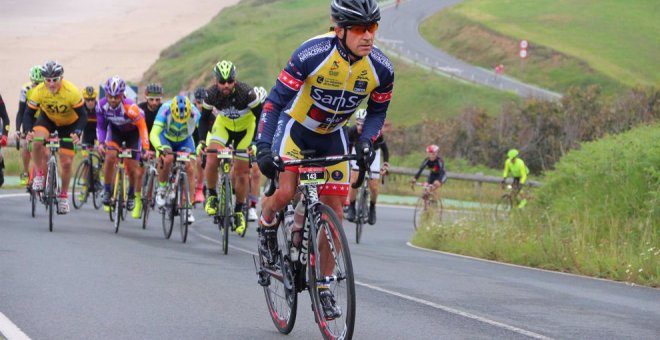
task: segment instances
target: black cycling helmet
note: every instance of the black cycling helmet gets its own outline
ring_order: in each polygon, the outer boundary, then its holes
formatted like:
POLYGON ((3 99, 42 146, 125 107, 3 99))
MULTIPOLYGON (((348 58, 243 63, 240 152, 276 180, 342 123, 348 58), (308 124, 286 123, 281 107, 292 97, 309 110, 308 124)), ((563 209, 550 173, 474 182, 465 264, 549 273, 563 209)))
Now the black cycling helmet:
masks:
POLYGON ((207 96, 207 92, 206 88, 202 87, 197 87, 194 91, 194 97, 197 101, 197 99, 201 100, 205 100, 207 96))
POLYGON ((379 21, 381 17, 379 7, 376 0, 333 0, 331 4, 331 16, 338 26, 343 27, 358 24, 366 24, 379 21))
POLYGON ((48 60, 45 64, 41 66, 41 74, 43 78, 52 78, 61 77, 63 74, 63 69, 62 65, 58 63, 59 62, 52 60, 48 60))
POLYGON ((146 86, 145 91, 145 96, 148 97, 161 97, 163 93, 163 89, 161 85, 156 83, 151 83, 146 86))

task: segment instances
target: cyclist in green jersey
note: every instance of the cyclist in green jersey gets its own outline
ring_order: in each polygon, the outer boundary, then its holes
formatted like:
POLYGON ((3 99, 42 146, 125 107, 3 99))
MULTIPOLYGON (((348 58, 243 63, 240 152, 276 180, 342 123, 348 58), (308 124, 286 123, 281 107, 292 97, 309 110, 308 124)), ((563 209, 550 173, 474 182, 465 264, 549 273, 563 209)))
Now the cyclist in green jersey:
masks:
POLYGON ((507 159, 504 166, 503 178, 501 184, 503 187, 510 171, 513 178, 513 188, 518 191, 521 199, 519 205, 518 203, 518 208, 522 208, 526 205, 527 201, 525 197, 523 192, 522 187, 526 182, 527 178, 528 170, 523 160, 519 156, 519 151, 516 149, 510 149, 507 154, 507 159))

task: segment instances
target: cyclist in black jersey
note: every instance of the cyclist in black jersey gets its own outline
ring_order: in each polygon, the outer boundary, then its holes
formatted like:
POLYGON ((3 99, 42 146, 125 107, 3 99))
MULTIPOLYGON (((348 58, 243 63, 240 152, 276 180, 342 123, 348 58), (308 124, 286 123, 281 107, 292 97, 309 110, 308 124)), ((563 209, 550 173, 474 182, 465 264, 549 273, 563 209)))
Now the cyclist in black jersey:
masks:
MULTIPOLYGON (((368 218, 368 223, 373 226, 376 221, 376 204, 379 188, 379 182, 380 176, 385 174, 389 168, 389 152, 381 130, 380 134, 373 144, 376 155, 371 165, 372 175, 368 183, 370 192, 370 204, 368 218), (384 162, 381 169, 380 159, 381 149, 384 162)), ((362 133, 362 129, 366 115, 366 109, 361 109, 356 112, 356 122, 354 126, 349 127, 347 132, 349 144, 349 150, 353 150, 353 148, 358 139, 359 135, 362 133)), ((351 187, 349 190, 349 205, 346 212, 346 219, 352 222, 354 221, 356 212, 355 207, 358 190, 351 187)), ((352 162, 351 184, 357 179, 359 167, 352 162)))
MULTIPOLYGON (((203 203, 205 199, 204 194, 204 174, 202 166, 202 158, 200 154, 201 148, 197 155, 196 166, 196 180, 195 199, 195 203, 203 203)), ((201 113, 203 109, 203 103, 208 94, 205 87, 199 87, 194 90, 193 95, 193 102, 197 109, 201 113)), ((196 127, 193 134, 193 139, 196 147, 199 145, 199 131, 198 127, 196 127)))
MULTIPOLYGON (((262 107, 261 101, 251 86, 236 80, 236 68, 232 62, 224 60, 215 65, 214 72, 216 80, 215 84, 207 88, 207 96, 204 101, 202 115, 199 125, 200 141, 208 143, 208 149, 217 149, 231 145, 235 150, 247 150, 253 141, 257 125, 256 121, 261 113, 262 107)), ((247 152, 236 153, 231 174, 236 196, 235 212, 236 232, 242 236, 246 227, 246 218, 243 213, 243 207, 247 199, 249 175, 248 160, 247 152)), ((209 194, 204 210, 211 216, 217 213, 217 197, 216 186, 218 178, 218 159, 214 157, 207 158, 205 173, 209 194)))
POLYGON ((88 119, 83 134, 82 142, 87 145, 94 146, 96 139, 97 141, 96 123, 97 125, 96 110, 97 100, 98 94, 98 90, 93 86, 86 86, 82 91, 84 102, 83 108, 87 114, 88 119))
POLYGON ((433 193, 445 183, 447 179, 444 160, 438 155, 439 147, 433 143, 426 148, 427 154, 428 155, 421 164, 419 169, 411 183, 413 185, 415 184, 424 169, 428 168, 430 171, 425 187, 428 190, 433 193))
POLYGON ((10 123, 5 104, 0 94, 0 128, 1 126, 0 133, 1 131, 0 140, 0 187, 2 187, 4 180, 4 159, 1 151, 1 147, 7 146, 7 139, 10 123))
MULTIPOLYGON (((145 97, 145 101, 138 104, 138 106, 142 111, 144 115, 147 126, 148 133, 150 133, 156 116, 162 104, 163 89, 161 85, 156 83, 151 83, 146 86, 144 93, 145 97)), ((150 150, 155 151, 153 145, 150 144, 150 150)))

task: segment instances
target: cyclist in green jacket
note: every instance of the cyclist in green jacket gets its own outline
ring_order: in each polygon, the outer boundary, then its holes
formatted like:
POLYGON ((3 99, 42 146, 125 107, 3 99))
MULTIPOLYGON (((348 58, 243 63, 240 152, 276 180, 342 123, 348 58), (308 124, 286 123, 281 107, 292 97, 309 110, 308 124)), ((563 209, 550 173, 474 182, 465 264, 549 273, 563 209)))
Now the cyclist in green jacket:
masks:
POLYGON ((510 171, 513 177, 513 181, 512 185, 514 190, 518 191, 521 199, 519 205, 518 203, 518 208, 522 208, 526 205, 527 201, 524 196, 524 191, 523 193, 522 186, 526 183, 527 175, 529 171, 523 160, 518 157, 520 152, 516 149, 510 149, 507 154, 508 158, 505 162, 503 176, 501 183, 503 187, 510 171))

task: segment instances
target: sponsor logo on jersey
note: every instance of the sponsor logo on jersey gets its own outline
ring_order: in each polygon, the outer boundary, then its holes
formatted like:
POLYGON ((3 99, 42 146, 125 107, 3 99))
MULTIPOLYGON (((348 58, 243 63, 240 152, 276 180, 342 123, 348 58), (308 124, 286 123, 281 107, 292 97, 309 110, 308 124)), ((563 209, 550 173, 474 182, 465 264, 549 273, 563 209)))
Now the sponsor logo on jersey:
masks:
POLYGON ((334 170, 331 175, 334 180, 337 181, 341 180, 344 176, 342 172, 339 170, 334 170))
POLYGON ((316 82, 319 84, 323 84, 325 78, 323 77, 325 76, 319 75, 317 78, 316 82))
POLYGON ((366 81, 356 80, 354 84, 353 91, 356 92, 366 92, 367 86, 368 86, 368 82, 366 81))
MULTIPOLYGON (((310 94, 312 99, 327 108, 338 111, 345 111, 354 109, 358 107, 362 100, 367 95, 358 95, 349 91, 344 91, 341 89, 324 89, 313 86, 312 85, 310 94)), ((364 88, 361 92, 366 92, 366 82, 364 88)))
POLYGON ((367 82, 369 81, 368 72, 367 70, 362 70, 360 74, 358 75, 357 80, 361 81, 365 81, 367 82))

